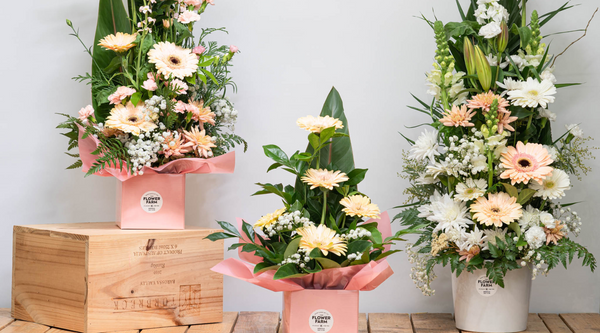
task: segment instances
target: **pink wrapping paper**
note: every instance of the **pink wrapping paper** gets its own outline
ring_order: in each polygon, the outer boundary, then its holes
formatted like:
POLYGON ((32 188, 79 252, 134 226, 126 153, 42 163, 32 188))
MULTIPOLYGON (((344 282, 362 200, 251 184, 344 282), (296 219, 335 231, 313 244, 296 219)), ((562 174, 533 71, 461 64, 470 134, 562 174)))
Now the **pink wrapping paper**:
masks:
MULTIPOLYGON (((252 254, 240 252, 240 257, 243 261, 233 258, 227 259, 212 268, 213 271, 242 280, 273 291, 296 291, 308 289, 327 290, 350 290, 369 291, 376 288, 394 273, 385 259, 379 261, 366 264, 333 269, 326 269, 320 272, 307 275, 301 278, 296 278, 277 280, 273 280, 276 270, 270 270, 262 273, 254 274, 254 264, 260 263, 263 259, 252 254)), ((370 220, 365 223, 378 222, 378 228, 384 239, 392 235, 389 214, 385 211, 378 220, 370 220)), ((240 242, 248 242, 248 239, 240 239, 240 242)), ((238 219, 238 224, 241 225, 241 219, 238 219)))
MULTIPOLYGON (((233 151, 226 154, 216 157, 208 159, 200 158, 184 158, 175 160, 155 168, 153 167, 145 167, 141 170, 146 174, 188 174, 223 173, 233 173, 235 168, 235 152, 233 151)), ((79 125, 79 147, 80 157, 83 163, 83 170, 86 174, 96 160, 98 156, 90 154, 97 149, 99 143, 98 139, 91 135, 84 139, 83 136, 85 129, 79 125)), ((112 176, 121 181, 125 181, 136 176, 130 175, 124 167, 122 171, 118 167, 108 167, 94 174, 96 175, 106 177, 112 176)))

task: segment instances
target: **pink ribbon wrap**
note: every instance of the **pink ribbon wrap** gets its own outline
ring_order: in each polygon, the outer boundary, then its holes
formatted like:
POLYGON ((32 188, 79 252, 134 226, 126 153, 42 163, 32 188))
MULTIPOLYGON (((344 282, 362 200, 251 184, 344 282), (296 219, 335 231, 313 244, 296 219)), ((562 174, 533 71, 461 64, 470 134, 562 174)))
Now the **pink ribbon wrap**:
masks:
MULTIPOLYGON (((144 166, 142 170, 145 174, 196 174, 219 173, 233 173, 235 168, 235 152, 233 151, 226 154, 216 157, 208 159, 198 158, 184 158, 175 160, 155 168, 144 166)), ((80 157, 83 164, 82 168, 83 172, 87 172, 95 162, 98 156, 91 153, 97 149, 100 141, 95 137, 91 135, 84 139, 83 137, 85 129, 78 125, 79 129, 79 138, 78 142, 80 157)), ((108 167, 95 173, 95 175, 106 177, 114 177, 121 181, 125 181, 135 176, 128 173, 125 167, 122 171, 118 166, 116 167, 108 167)))
MULTIPOLYGON (((385 259, 376 262, 372 261, 368 264, 329 269, 299 278, 273 280, 276 270, 271 270, 254 274, 254 265, 262 262, 262 258, 254 255, 254 253, 242 252, 238 247, 241 260, 233 258, 226 259, 212 268, 213 271, 245 281, 275 292, 284 291, 297 291, 307 289, 332 290, 350 290, 369 291, 375 289, 392 275, 393 271, 385 259)), ((378 222, 378 229, 382 234, 383 239, 392 236, 390 220, 388 213, 384 211, 378 219, 372 219, 365 223, 378 222)), ((240 243, 247 243, 248 239, 244 235, 240 243)), ((241 230, 242 219, 237 219, 241 230)), ((391 246, 386 246, 387 251, 391 246)))

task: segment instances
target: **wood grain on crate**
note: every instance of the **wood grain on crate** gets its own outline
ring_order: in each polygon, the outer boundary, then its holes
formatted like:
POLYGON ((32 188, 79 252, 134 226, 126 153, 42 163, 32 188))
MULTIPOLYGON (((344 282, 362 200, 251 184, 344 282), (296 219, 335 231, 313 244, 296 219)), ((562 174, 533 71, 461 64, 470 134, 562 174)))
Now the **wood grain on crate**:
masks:
MULTIPOLYGON (((447 332, 458 333, 474 333, 472 332, 460 331, 455 328, 453 319, 451 314, 430 313, 405 314, 385 313, 374 313, 369 315, 361 314, 359 318, 359 328, 358 333, 443 333, 447 332)), ((281 332, 280 323, 280 314, 276 312, 226 312, 222 323, 201 325, 170 327, 155 329, 124 331, 109 333, 274 333, 281 332)), ((529 314, 528 329, 521 333, 600 333, 600 314, 529 314)), ((62 330, 24 321, 14 320, 10 315, 10 309, 0 309, 0 333, 69 333, 70 331, 62 330)))

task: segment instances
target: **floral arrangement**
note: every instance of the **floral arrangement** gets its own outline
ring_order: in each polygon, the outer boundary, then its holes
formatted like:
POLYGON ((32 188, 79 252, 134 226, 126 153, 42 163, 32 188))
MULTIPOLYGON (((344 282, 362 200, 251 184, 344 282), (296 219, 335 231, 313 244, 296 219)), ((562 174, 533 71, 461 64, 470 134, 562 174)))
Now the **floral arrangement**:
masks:
POLYGON ((240 248, 242 252, 252 253, 260 259, 254 269, 254 275, 273 270, 275 280, 300 277, 325 270, 367 264, 373 261, 378 261, 398 251, 389 249, 391 244, 408 231, 402 231, 394 236, 384 237, 379 224, 366 219, 380 219, 380 210, 369 197, 359 191, 357 186, 365 177, 367 170, 355 168, 346 118, 343 111, 341 98, 334 88, 329 96, 320 117, 309 116, 298 119, 297 124, 300 128, 308 131, 308 148, 303 152, 298 151, 289 157, 276 145, 263 146, 265 154, 275 162, 267 171, 280 168, 293 174, 296 178, 294 185, 258 183, 261 188, 255 195, 276 194, 282 198, 284 207, 261 217, 254 225, 243 222, 240 231, 229 222, 218 222, 225 231, 211 234, 208 238, 214 241, 222 239, 237 238, 244 241, 231 245, 230 250, 240 248))
POLYGON ((576 84, 558 84, 553 72, 556 58, 549 53, 549 47, 543 43, 540 28, 556 15, 571 7, 567 5, 545 15, 532 11, 528 24, 526 1, 506 0, 475 0, 465 14, 457 1, 462 21, 444 24, 440 21, 426 21, 434 29, 437 46, 434 69, 427 74, 428 93, 434 97, 430 105, 417 98, 421 107, 410 107, 429 116, 431 121, 416 141, 406 138, 413 147, 404 156, 403 176, 411 183, 406 192, 410 199, 397 216, 405 226, 421 230, 418 240, 407 248, 409 259, 413 265, 412 278, 425 295, 433 294, 430 284, 436 276, 433 269, 436 264, 449 265, 457 275, 483 268, 494 283, 504 287, 503 278, 508 271, 528 266, 533 270, 533 277, 562 264, 566 267, 576 256, 583 259, 583 265, 596 269, 596 259, 586 248, 571 240, 581 232, 581 217, 569 207, 574 203, 560 203, 571 187, 570 174, 580 178, 589 171, 584 160, 594 157, 586 143, 592 138, 585 138, 578 125, 567 125, 565 133, 554 139, 552 133, 552 122, 558 117, 548 108, 556 99, 557 89, 576 84))
MULTIPOLYGON (((100 0, 98 22, 93 49, 87 48, 68 19, 67 23, 92 58, 92 72, 74 79, 91 84, 92 103, 79 111, 79 118, 65 115, 68 119, 57 127, 71 130, 65 134, 69 139, 68 151, 78 146, 78 139, 92 136, 98 140, 97 149, 91 153, 97 157, 87 172, 88 176, 109 167, 125 169, 132 175, 144 174, 143 168, 157 167, 180 158, 208 158, 221 155, 237 144, 246 144, 244 140, 232 133, 238 113, 226 97, 227 87, 237 89, 229 75, 230 62, 238 50, 235 46, 222 46, 205 40, 211 33, 225 29, 203 29, 196 43, 192 28, 213 0, 128 0, 128 14, 121 0, 100 0)), ((86 163, 79 160, 68 168, 80 167, 86 163)), ((78 154, 66 153, 79 159, 78 154)))

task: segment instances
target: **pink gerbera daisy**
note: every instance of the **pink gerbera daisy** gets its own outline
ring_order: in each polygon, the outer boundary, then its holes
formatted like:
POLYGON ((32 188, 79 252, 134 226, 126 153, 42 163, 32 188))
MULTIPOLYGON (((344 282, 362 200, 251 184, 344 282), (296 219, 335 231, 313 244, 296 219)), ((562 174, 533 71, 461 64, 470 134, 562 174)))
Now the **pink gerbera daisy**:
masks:
POLYGON ((529 143, 525 144, 518 142, 516 147, 508 147, 506 152, 502 154, 501 160, 502 166, 507 169, 499 177, 503 179, 511 179, 511 184, 520 183, 527 184, 532 179, 542 184, 544 179, 552 174, 553 168, 549 166, 553 161, 545 148, 540 144, 529 143))
POLYGON ((466 105, 459 106, 453 105, 452 110, 448 110, 444 113, 444 117, 439 120, 444 126, 453 127, 451 126, 458 127, 460 126, 465 127, 473 127, 474 125, 470 121, 477 111, 473 110, 468 110, 466 105))
POLYGON ((498 113, 510 113, 506 108, 511 105, 508 101, 499 95, 493 94, 491 91, 486 93, 482 93, 475 96, 470 100, 466 101, 469 109, 482 109, 486 113, 490 111, 490 108, 494 100, 498 100, 498 113))

